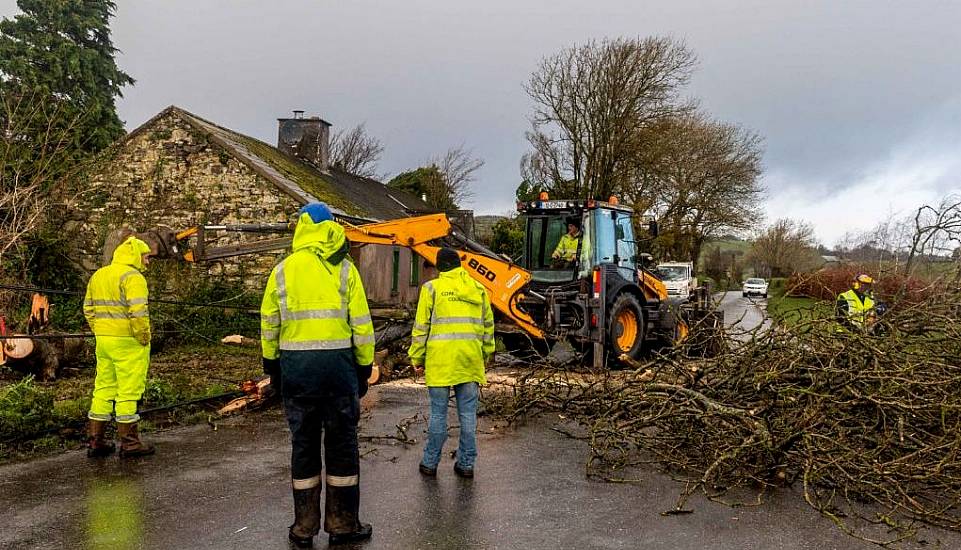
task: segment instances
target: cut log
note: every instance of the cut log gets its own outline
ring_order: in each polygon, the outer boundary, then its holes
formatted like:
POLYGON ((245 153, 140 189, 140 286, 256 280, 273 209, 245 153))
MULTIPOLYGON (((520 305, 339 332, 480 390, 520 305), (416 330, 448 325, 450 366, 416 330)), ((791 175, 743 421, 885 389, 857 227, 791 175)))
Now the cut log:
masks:
POLYGON ((63 367, 75 364, 83 358, 86 344, 83 339, 71 338, 36 338, 27 337, 5 340, 3 343, 7 366, 16 371, 25 374, 31 374, 41 381, 48 381, 55 380, 63 367))
POLYGON ((375 337, 378 349, 384 349, 392 343, 403 338, 411 336, 412 323, 408 322, 403 323, 392 323, 379 330, 375 330, 375 337))
POLYGON ((60 366, 59 354, 51 344, 44 340, 23 338, 10 340, 6 342, 12 342, 13 346, 6 346, 7 366, 16 371, 26 374, 32 374, 41 381, 48 381, 56 379, 60 366))
POLYGON ((250 338, 240 335, 230 335, 225 337, 220 341, 224 344, 237 345, 244 347, 256 347, 260 345, 260 340, 250 338))
MULTIPOLYGON (((32 339, 28 338, 13 338, 4 340, 4 354, 13 361, 25 359, 33 353, 34 349, 34 344, 32 339)), ((14 336, 24 336, 15 334, 14 336)))

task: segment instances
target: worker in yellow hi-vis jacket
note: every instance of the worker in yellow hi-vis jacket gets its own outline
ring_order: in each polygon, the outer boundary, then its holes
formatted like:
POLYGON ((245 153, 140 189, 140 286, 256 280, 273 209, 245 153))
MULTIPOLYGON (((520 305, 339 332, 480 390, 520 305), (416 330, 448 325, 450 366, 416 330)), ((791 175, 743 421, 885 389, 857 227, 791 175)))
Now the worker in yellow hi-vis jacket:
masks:
POLYGON ((95 272, 88 283, 83 310, 88 323, 96 337, 96 355, 97 361, 95 385, 89 414, 88 457, 104 457, 115 451, 115 445, 105 439, 105 428, 115 414, 121 446, 120 454, 122 458, 143 456, 153 454, 155 448, 142 442, 138 434, 138 420, 137 405, 144 391, 149 360, 151 335, 148 311, 148 292, 146 280, 142 273, 149 261, 150 247, 140 239, 131 236, 114 251, 111 263, 95 272))
POLYGON ((265 373, 279 381, 292 441, 291 465, 295 520, 289 531, 289 540, 298 547, 309 548, 320 528, 321 456, 322 442, 326 464, 326 494, 324 524, 331 545, 360 541, 371 537, 371 525, 359 522, 359 458, 357 430, 360 414, 359 398, 366 393, 374 357, 374 331, 363 285, 357 270, 348 257, 349 246, 342 226, 334 221, 328 207, 322 203, 311 203, 301 209, 293 240, 293 252, 275 267, 268 280, 261 307, 261 339, 265 373))
POLYGON ((458 253, 449 247, 439 250, 436 264, 440 273, 437 278, 424 284, 421 291, 408 354, 415 368, 423 366, 430 399, 430 412, 427 441, 419 471, 426 476, 435 476, 447 434, 447 407, 451 389, 455 394, 460 424, 459 444, 454 470, 461 477, 472 478, 477 453, 476 446, 477 406, 480 384, 486 383, 485 366, 494 351, 494 321, 489 297, 484 287, 474 280, 461 265, 458 253))

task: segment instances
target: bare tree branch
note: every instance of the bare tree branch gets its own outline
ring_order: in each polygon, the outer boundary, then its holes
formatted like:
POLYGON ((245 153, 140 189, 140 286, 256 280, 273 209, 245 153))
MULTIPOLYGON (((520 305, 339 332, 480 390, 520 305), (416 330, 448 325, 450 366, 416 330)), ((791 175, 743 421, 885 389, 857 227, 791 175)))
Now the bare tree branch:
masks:
POLYGON ((443 184, 447 195, 451 203, 460 207, 474 195, 470 185, 476 180, 476 172, 485 164, 484 160, 474 157, 471 151, 462 145, 450 148, 442 155, 431 160, 431 164, 437 166, 443 177, 443 184))
POLYGON ((352 128, 335 132, 331 138, 330 147, 330 161, 332 165, 352 174, 362 177, 372 178, 377 176, 377 165, 385 148, 380 140, 367 134, 365 124, 362 123, 352 128))

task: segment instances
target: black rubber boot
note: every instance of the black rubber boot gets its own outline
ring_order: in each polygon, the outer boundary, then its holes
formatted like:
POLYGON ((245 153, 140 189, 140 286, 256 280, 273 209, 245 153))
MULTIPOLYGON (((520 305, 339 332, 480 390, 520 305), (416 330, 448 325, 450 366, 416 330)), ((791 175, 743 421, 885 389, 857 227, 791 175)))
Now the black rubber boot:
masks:
POLYGON ((359 522, 357 530, 351 533, 341 534, 331 534, 328 541, 330 546, 340 545, 354 543, 364 541, 368 539, 372 536, 372 526, 369 524, 359 522))
POLYGON ((474 477, 474 472, 472 468, 463 468, 455 462, 454 466, 454 470, 455 474, 462 478, 471 479, 474 477))
POLYGON ((320 496, 322 488, 318 486, 307 489, 294 489, 293 494, 295 517, 295 521, 289 530, 289 540, 299 548, 311 548, 313 544, 313 537, 320 531, 320 496))
POLYGON ((115 452, 116 448, 115 443, 106 441, 105 434, 107 423, 108 422, 90 419, 88 426, 88 443, 87 456, 90 458, 96 458, 105 457, 115 452))
POLYGON ((358 485, 343 487, 335 487, 328 484, 325 506, 325 531, 329 533, 329 545, 336 545, 362 541, 371 537, 372 527, 368 524, 363 524, 358 520, 359 502, 360 493, 358 485))

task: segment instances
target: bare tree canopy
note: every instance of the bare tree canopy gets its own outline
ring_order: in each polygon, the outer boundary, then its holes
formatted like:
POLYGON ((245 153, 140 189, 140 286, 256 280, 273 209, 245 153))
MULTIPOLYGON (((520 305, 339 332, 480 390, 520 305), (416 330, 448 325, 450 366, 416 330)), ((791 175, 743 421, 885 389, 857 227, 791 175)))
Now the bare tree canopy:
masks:
POLYGON ((722 233, 752 229, 760 220, 762 139, 757 134, 731 124, 719 122, 698 111, 694 102, 680 96, 696 65, 695 55, 680 41, 659 36, 642 39, 617 38, 573 47, 543 60, 525 87, 535 104, 527 137, 532 149, 522 160, 518 197, 526 197, 544 189, 562 197, 607 199, 610 195, 620 195, 639 213, 653 214, 659 220, 661 235, 655 245, 662 257, 696 262, 705 241, 722 233))
POLYGON ((476 178, 476 173, 484 164, 484 160, 474 157, 472 151, 461 145, 449 149, 442 155, 433 159, 432 164, 437 166, 443 176, 445 191, 453 204, 459 207, 473 196, 471 186, 476 178))
POLYGON ((385 147, 378 138, 368 135, 363 123, 352 128, 338 131, 332 135, 330 143, 330 161, 332 165, 347 172, 361 177, 372 178, 377 176, 377 166, 385 147))
POLYGON ((756 274, 773 277, 786 277, 795 273, 811 271, 819 267, 820 261, 816 248, 817 244, 814 237, 814 228, 811 224, 789 219, 779 219, 770 226, 759 233, 753 242, 747 259, 752 263, 756 274))
POLYGON ((763 192, 759 179, 761 172, 762 140, 757 134, 734 125, 714 121, 696 112, 665 119, 651 126, 647 132, 652 136, 651 145, 645 149, 640 167, 640 173, 633 186, 625 189, 624 194, 638 209, 650 211, 658 218, 661 232, 656 245, 663 256, 696 262, 705 241, 726 232, 750 230, 763 219, 759 205, 763 192))
POLYGON ((835 245, 835 251, 846 260, 864 263, 877 262, 879 270, 898 272, 903 269, 906 275, 915 275, 920 266, 943 262, 951 258, 961 243, 961 195, 950 194, 943 197, 935 204, 921 205, 910 215, 899 215, 889 214, 887 218, 868 231, 845 233, 835 245))
POLYGON ((552 189, 568 197, 605 198, 619 190, 638 173, 638 153, 644 148, 645 128, 655 122, 689 110, 691 105, 680 100, 679 92, 688 81, 697 60, 681 41, 660 37, 641 39, 618 38, 576 46, 544 59, 533 74, 525 89, 534 102, 531 131, 527 135, 533 151, 525 157, 522 169, 524 178, 533 185, 552 189))
POLYGON ((948 195, 941 200, 937 206, 926 205, 918 208, 913 218, 914 233, 911 239, 910 248, 905 268, 907 274, 911 275, 917 257, 927 255, 949 255, 961 242, 961 195, 948 195))

